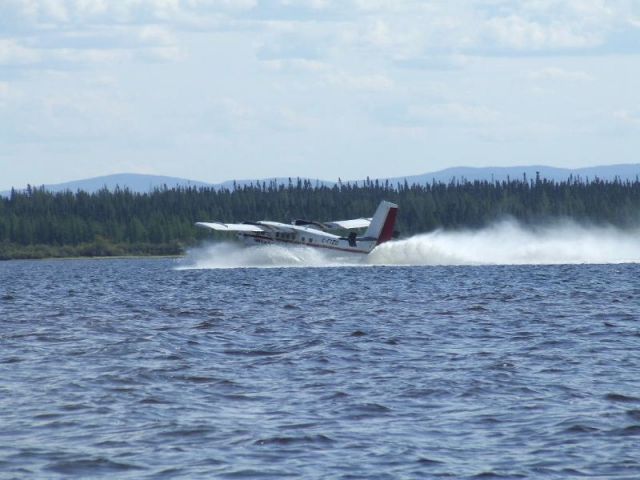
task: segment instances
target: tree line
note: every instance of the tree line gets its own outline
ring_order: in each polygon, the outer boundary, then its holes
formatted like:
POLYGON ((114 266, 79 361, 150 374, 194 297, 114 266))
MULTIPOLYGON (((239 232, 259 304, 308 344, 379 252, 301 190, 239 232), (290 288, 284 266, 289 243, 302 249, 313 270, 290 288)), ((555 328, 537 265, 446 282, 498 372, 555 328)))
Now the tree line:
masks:
POLYGON ((493 182, 456 180, 426 184, 394 184, 368 180, 360 184, 340 183, 333 186, 315 185, 308 181, 290 180, 288 184, 260 183, 226 189, 199 187, 160 188, 148 193, 136 193, 126 189, 53 193, 41 188, 28 187, 25 191, 12 190, 10 196, 0 200, 0 258, 35 258, 48 256, 150 254, 179 254, 186 247, 211 236, 211 232, 195 228, 194 221, 237 222, 266 219, 286 222, 296 218, 325 221, 371 216, 380 200, 385 199, 399 204, 397 227, 402 236, 439 229, 479 228, 505 217, 512 217, 526 225, 534 225, 556 218, 568 218, 576 221, 627 227, 640 225, 640 180, 628 181, 586 181, 571 177, 563 182, 525 178, 493 182))

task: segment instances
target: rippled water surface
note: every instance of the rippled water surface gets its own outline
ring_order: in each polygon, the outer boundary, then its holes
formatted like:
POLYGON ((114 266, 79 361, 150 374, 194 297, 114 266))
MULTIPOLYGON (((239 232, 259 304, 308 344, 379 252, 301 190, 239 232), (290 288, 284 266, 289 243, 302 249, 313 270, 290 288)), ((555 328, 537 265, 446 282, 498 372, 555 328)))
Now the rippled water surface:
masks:
POLYGON ((0 478, 56 478, 61 476, 123 478, 520 478, 640 478, 640 265, 386 267, 180 269, 176 259, 150 260, 78 260, 0 263, 0 478))

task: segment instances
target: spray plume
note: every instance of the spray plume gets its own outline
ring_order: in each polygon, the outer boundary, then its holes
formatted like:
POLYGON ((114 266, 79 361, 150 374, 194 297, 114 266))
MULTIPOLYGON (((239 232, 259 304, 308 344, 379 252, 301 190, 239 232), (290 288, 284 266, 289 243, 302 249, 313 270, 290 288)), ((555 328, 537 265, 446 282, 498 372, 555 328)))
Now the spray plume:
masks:
POLYGON ((331 252, 303 247, 288 247, 273 245, 246 248, 230 242, 218 243, 193 249, 181 260, 178 268, 188 269, 262 267, 312 267, 386 265, 472 265, 495 264, 531 265, 542 264, 571 264, 640 263, 640 229, 623 230, 612 227, 583 226, 567 221, 533 229, 524 227, 513 221, 503 221, 479 230, 450 231, 440 230, 382 244, 369 255, 335 255, 331 252))

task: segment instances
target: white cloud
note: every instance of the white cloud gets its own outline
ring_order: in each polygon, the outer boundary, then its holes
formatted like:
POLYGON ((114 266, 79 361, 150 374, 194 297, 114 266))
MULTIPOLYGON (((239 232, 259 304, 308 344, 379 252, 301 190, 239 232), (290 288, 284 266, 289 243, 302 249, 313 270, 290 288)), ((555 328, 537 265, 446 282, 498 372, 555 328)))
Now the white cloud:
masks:
POLYGON ((596 46, 602 44, 602 39, 598 32, 590 31, 579 31, 570 25, 557 23, 545 24, 529 20, 519 16, 512 15, 507 17, 499 17, 488 20, 486 24, 488 35, 495 40, 499 46, 524 50, 561 49, 570 49, 596 46))
POLYGON ((458 39, 444 33, 427 18, 411 19, 403 16, 398 18, 373 16, 360 21, 347 24, 338 37, 338 48, 351 51, 355 54, 362 54, 388 58, 392 60, 402 60, 421 56, 430 48, 440 48, 446 41, 451 39, 450 48, 454 48, 458 43, 458 39))
MULTIPOLYGON (((553 53, 559 50, 588 49, 605 46, 610 33, 635 28, 640 10, 625 0, 538 0, 519 1, 493 0, 443 2, 367 0, 336 1, 322 0, 274 0, 269 18, 252 17, 251 13, 267 7, 255 0, 4 0, 0 5, 0 27, 8 33, 0 47, 0 61, 17 64, 39 63, 50 69, 44 48, 133 50, 147 48, 145 52, 102 55, 108 63, 113 56, 146 61, 177 61, 185 57, 183 37, 177 32, 198 31, 243 32, 253 39, 260 60, 302 60, 326 62, 328 57, 347 56, 417 64, 434 64, 451 55, 476 55, 528 51, 553 53), (322 21, 296 20, 301 8, 313 12, 331 14, 322 21), (21 31, 20 36, 11 37, 11 32, 21 31)), ((101 58, 101 54, 80 54, 76 64, 101 58)))
POLYGON ((140 28, 138 35, 139 39, 146 44, 159 45, 168 45, 175 46, 176 42, 175 35, 167 27, 156 25, 147 25, 140 28))
MULTIPOLYGON (((74 25, 56 28, 43 21, 33 25, 31 32, 24 31, 12 38, 0 39, 0 64, 28 67, 32 72, 34 67, 45 69, 69 68, 71 66, 84 66, 107 65, 115 62, 132 61, 176 61, 182 59, 184 55, 174 31, 167 26, 158 24, 124 25, 118 23, 89 25, 74 25)), ((20 11, 24 16, 32 16, 37 19, 46 17, 47 22, 56 22, 61 25, 70 17, 62 13, 72 10, 65 4, 51 0, 45 3, 25 2, 20 11)), ((96 0, 76 0, 75 10, 99 12, 105 11, 96 0)))
POLYGON ((59 66, 65 66, 82 64, 85 65, 91 64, 98 65, 103 65, 111 63, 126 61, 132 59, 132 52, 127 50, 119 49, 86 49, 58 48, 46 51, 46 64, 52 67, 59 66))
POLYGON ((216 110, 224 112, 227 117, 238 119, 248 119, 254 117, 254 110, 249 106, 231 98, 219 98, 211 100, 211 104, 216 110))
MULTIPOLYGON (((39 146, 55 143, 69 147, 90 142, 107 142, 120 141, 128 135, 132 125, 132 115, 127 104, 115 95, 105 95, 102 89, 78 89, 74 92, 49 91, 45 93, 31 90, 20 92, 10 86, 2 113, 3 117, 11 120, 2 133, 4 146, 26 145, 39 146)), ((55 79, 48 75, 45 78, 48 83, 55 79)), ((65 76, 67 81, 73 78, 65 76)), ((4 103, 0 97, 0 106, 4 103)))
POLYGON ((208 99, 205 103, 203 112, 198 129, 211 130, 218 134, 228 134, 232 132, 243 132, 255 127, 258 123, 258 112, 250 105, 237 99, 229 97, 218 97, 208 99))
POLYGON ((566 70, 566 69, 555 67, 548 67, 543 69, 534 71, 529 74, 529 78, 536 80, 556 80, 567 81, 584 82, 593 80, 592 76, 586 72, 566 70))
POLYGON ((131 23, 151 23, 162 20, 171 23, 183 19, 187 19, 195 15, 239 12, 252 8, 257 4, 256 0, 96 0, 3 0, 0 11, 5 17, 9 16, 16 21, 36 25, 75 23, 75 24, 124 22, 131 23))
MULTIPOLYGON (((416 101, 402 105, 392 105, 371 111, 376 121, 386 127, 413 135, 419 133, 424 134, 429 131, 449 132, 463 129, 468 133, 473 132, 480 135, 496 130, 503 131, 509 122, 507 121, 508 115, 500 111, 493 106, 459 100, 443 100, 426 101, 416 101)), ((514 125, 509 125, 510 129, 514 125)))
POLYGON ((613 112, 613 117, 618 120, 629 126, 636 127, 640 127, 640 115, 639 111, 633 112, 626 109, 621 109, 613 112))
POLYGON ((283 6, 299 6, 309 8, 316 10, 320 10, 325 9, 331 6, 332 4, 331 0, 280 0, 280 4, 283 6))
POLYGON ((381 74, 359 75, 355 75, 344 72, 334 72, 328 74, 325 78, 326 83, 345 89, 360 91, 373 91, 371 92, 390 90, 394 83, 386 76, 381 74))
POLYGON ((318 119, 312 116, 304 114, 291 108, 285 107, 281 107, 272 112, 267 116, 275 120, 274 126, 279 130, 290 130, 294 131, 305 130, 318 127, 320 123, 318 119))
POLYGON ((139 50, 136 57, 142 61, 157 62, 176 62, 184 59, 185 55, 182 49, 177 47, 172 46, 164 47, 155 47, 139 50))
POLYGON ((410 105, 408 109, 408 117, 416 122, 447 122, 462 125, 486 125, 500 120, 502 116, 498 111, 482 105, 465 104, 457 102, 444 103, 427 105, 410 105))
POLYGON ((534 51, 540 53, 562 50, 587 50, 599 47, 620 48, 614 44, 608 45, 609 37, 630 28, 631 23, 640 13, 640 2, 632 3, 626 0, 514 0, 426 2, 403 1, 393 2, 362 0, 354 5, 364 13, 348 26, 346 39, 354 45, 368 45, 373 49, 388 51, 396 58, 424 57, 426 52, 454 52, 471 54, 502 53, 534 51))
POLYGON ((0 107, 3 107, 8 104, 8 102, 17 96, 17 95, 10 86, 8 82, 0 82, 0 107))
POLYGON ((11 156, 24 161, 26 176, 30 159, 46 157, 65 166, 65 155, 56 156, 48 149, 53 141, 79 158, 96 156, 129 158, 133 166, 136 157, 161 158, 170 166, 179 158, 193 158, 199 172, 259 168, 274 174, 284 165, 295 174, 323 175, 320 168, 335 168, 328 176, 347 176, 351 164, 367 175, 375 160, 365 163, 358 159, 378 159, 378 172, 388 167, 388 158, 401 158, 407 174, 427 156, 442 158, 442 162, 497 160, 508 163, 515 150, 529 158, 579 162, 617 146, 616 161, 635 159, 638 146, 638 72, 640 1, 628 0, 207 0, 0 0, 0 102, 5 128, 0 133, 9 145, 29 145, 11 156), (587 125, 596 133, 615 126, 618 145, 598 143, 599 133, 576 142, 577 130, 587 125), (486 142, 503 141, 499 149, 486 148, 486 142), (546 95, 530 95, 533 88, 546 95))
POLYGON ((629 13, 629 2, 626 0, 533 0, 523 1, 513 2, 516 6, 513 10, 518 10, 529 16, 536 15, 534 16, 554 17, 565 20, 594 23, 605 23, 618 16, 623 16, 629 13))
POLYGON ((318 84, 332 86, 341 90, 349 90, 365 92, 379 92, 391 90, 393 87, 393 81, 386 75, 382 73, 355 73, 340 69, 335 66, 323 61, 300 59, 279 59, 277 60, 265 60, 261 63, 270 70, 285 75, 307 75, 315 81, 311 83, 307 83, 308 88, 315 88, 318 84))
POLYGON ((277 59, 273 60, 265 60, 261 63, 271 70, 288 73, 318 73, 330 71, 332 67, 326 62, 316 60, 300 59, 277 59))
POLYGON ((108 11, 110 2, 107 0, 76 0, 76 7, 81 16, 86 17, 92 17, 99 16, 104 14, 108 11))
POLYGON ((16 40, 10 39, 0 39, 0 65, 28 65, 36 63, 40 60, 41 56, 38 51, 19 44, 16 40))
POLYGON ((397 41, 388 24, 382 19, 377 18, 366 29, 363 34, 364 39, 374 46, 381 47, 386 47, 393 44, 397 41))

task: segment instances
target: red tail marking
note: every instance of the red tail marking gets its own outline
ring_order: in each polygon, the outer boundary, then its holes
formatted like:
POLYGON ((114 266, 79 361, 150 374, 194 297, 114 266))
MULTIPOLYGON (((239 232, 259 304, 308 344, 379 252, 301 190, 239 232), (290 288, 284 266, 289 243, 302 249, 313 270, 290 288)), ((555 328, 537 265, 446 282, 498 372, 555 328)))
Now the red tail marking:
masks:
POLYGON ((390 208, 386 218, 380 236, 378 237, 377 244, 385 243, 393 238, 393 234, 396 218, 397 212, 397 208, 393 207, 390 208))

